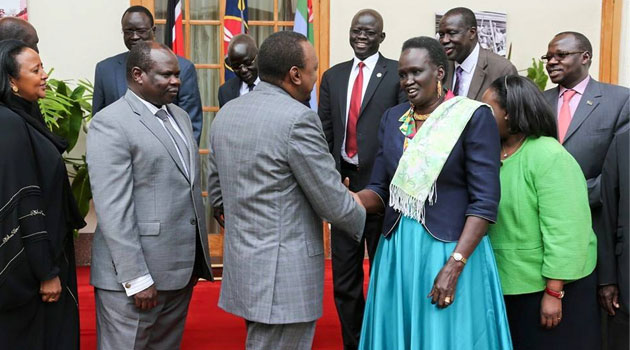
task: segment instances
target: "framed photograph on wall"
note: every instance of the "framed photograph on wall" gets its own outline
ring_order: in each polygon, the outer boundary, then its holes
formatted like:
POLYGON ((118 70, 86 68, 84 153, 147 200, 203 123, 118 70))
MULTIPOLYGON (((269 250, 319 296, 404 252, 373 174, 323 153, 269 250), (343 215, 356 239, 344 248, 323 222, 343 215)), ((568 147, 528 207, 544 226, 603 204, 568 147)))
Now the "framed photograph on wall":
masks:
MULTIPOLYGON (((507 14, 505 13, 486 11, 474 11, 477 22, 477 26, 478 40, 481 47, 485 49, 491 50, 497 54, 506 57, 508 52, 507 41, 507 14)), ((436 38, 440 19, 443 17, 444 13, 436 13, 435 18, 435 22, 436 38)))
POLYGON ((0 17, 5 17, 9 16, 14 17, 19 17, 26 20, 28 19, 27 7, 26 0, 0 0, 0 17))

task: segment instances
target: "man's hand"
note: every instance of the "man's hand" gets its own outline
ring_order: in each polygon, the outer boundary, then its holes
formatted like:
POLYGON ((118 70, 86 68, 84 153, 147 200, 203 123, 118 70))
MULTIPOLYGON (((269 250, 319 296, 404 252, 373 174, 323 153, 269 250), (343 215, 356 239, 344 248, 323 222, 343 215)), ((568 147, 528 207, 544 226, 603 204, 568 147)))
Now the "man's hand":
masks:
POLYGON ((158 293, 155 285, 151 285, 151 286, 144 290, 134 295, 135 305, 138 308, 142 310, 149 310, 157 305, 157 299, 158 293))
POLYGON ((599 286, 598 291, 598 299, 601 306, 610 316, 614 316, 616 313, 615 309, 619 309, 620 305, 618 300, 619 294, 618 286, 614 284, 612 285, 599 286))
POLYGON ((40 282, 40 290, 39 290, 43 302, 54 302, 58 301, 61 293, 62 289, 59 277, 58 276, 49 280, 40 282))
POLYGON ((223 207, 214 207, 213 210, 213 216, 217 222, 218 222, 221 227, 224 227, 224 212, 223 207))
MULTIPOLYGON (((357 203, 361 206, 365 208, 365 206, 361 199, 360 198, 355 192, 349 191, 352 196, 357 203)), ((350 181, 348 177, 346 177, 345 179, 344 177, 343 183, 346 188, 349 189, 350 181)))

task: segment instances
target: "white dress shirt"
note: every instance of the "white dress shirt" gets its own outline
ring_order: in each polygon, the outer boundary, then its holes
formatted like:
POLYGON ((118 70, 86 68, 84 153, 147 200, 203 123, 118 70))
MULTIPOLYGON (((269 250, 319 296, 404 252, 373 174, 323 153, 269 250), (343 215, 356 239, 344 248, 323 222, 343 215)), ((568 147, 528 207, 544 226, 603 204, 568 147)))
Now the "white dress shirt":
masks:
POLYGON ((455 93, 454 89, 456 82, 457 77, 456 72, 457 67, 461 66, 462 68, 461 81, 459 85, 459 96, 467 96, 470 87, 474 72, 476 68, 479 56, 480 50, 480 46, 478 42, 474 49, 464 61, 460 64, 456 61, 454 62, 453 81, 453 85, 450 89, 455 93))
MULTIPOLYGON (((239 96, 242 96, 250 92, 249 87, 246 82, 242 82, 241 85, 239 92, 239 96)), ((258 76, 253 84, 255 86, 257 86, 260 82, 260 80, 258 76)))
MULTIPOLYGON (((155 283, 154 282, 150 274, 146 274, 130 281, 127 281, 122 284, 127 296, 132 296, 146 289, 155 283)), ((187 147, 189 147, 188 143, 177 123, 168 111, 165 105, 164 105, 159 108, 138 96, 130 90, 130 92, 140 100, 154 116, 160 108, 167 112, 169 120, 175 130, 183 140, 187 147)), ((175 140, 171 137, 162 120, 156 116, 155 118, 157 119, 171 139, 178 153, 181 162, 186 172, 188 173, 184 160, 180 151, 177 146, 175 140)))
MULTIPOLYGON (((346 105, 345 122, 346 130, 344 130, 344 137, 341 150, 341 155, 344 161, 351 164, 358 165, 358 152, 351 158, 347 155, 345 150, 347 130, 349 112, 352 93, 355 80, 359 73, 359 63, 361 60, 354 56, 353 65, 348 82, 347 101, 346 105)), ((363 68, 363 83, 361 97, 361 103, 363 99, 372 74, 380 56, 378 52, 362 61, 365 65, 363 68)))

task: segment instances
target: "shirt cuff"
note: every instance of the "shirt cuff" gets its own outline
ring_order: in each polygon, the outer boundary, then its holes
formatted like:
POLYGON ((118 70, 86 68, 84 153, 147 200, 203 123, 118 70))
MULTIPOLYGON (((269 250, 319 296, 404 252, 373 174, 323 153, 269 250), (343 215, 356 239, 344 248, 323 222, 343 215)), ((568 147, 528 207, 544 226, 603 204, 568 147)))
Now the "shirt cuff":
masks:
POLYGON ((146 289, 155 283, 154 282, 150 274, 146 274, 146 275, 139 277, 127 282, 122 283, 124 290, 125 288, 126 295, 130 297, 146 289))

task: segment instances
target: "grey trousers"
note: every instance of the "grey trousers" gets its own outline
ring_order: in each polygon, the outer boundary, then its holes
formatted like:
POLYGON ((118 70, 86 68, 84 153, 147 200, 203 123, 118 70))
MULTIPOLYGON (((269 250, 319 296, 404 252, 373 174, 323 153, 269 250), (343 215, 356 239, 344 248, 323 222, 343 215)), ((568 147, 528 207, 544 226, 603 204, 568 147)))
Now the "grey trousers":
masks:
POLYGON ((302 323, 282 324, 268 324, 246 321, 247 329, 246 350, 311 350, 315 329, 316 321, 302 323))
POLYGON ((136 308, 133 297, 127 297, 125 292, 111 291, 95 288, 97 331, 97 350, 175 350, 180 349, 186 318, 193 288, 193 283, 178 291, 158 291, 158 305, 152 309, 144 311, 136 308))

